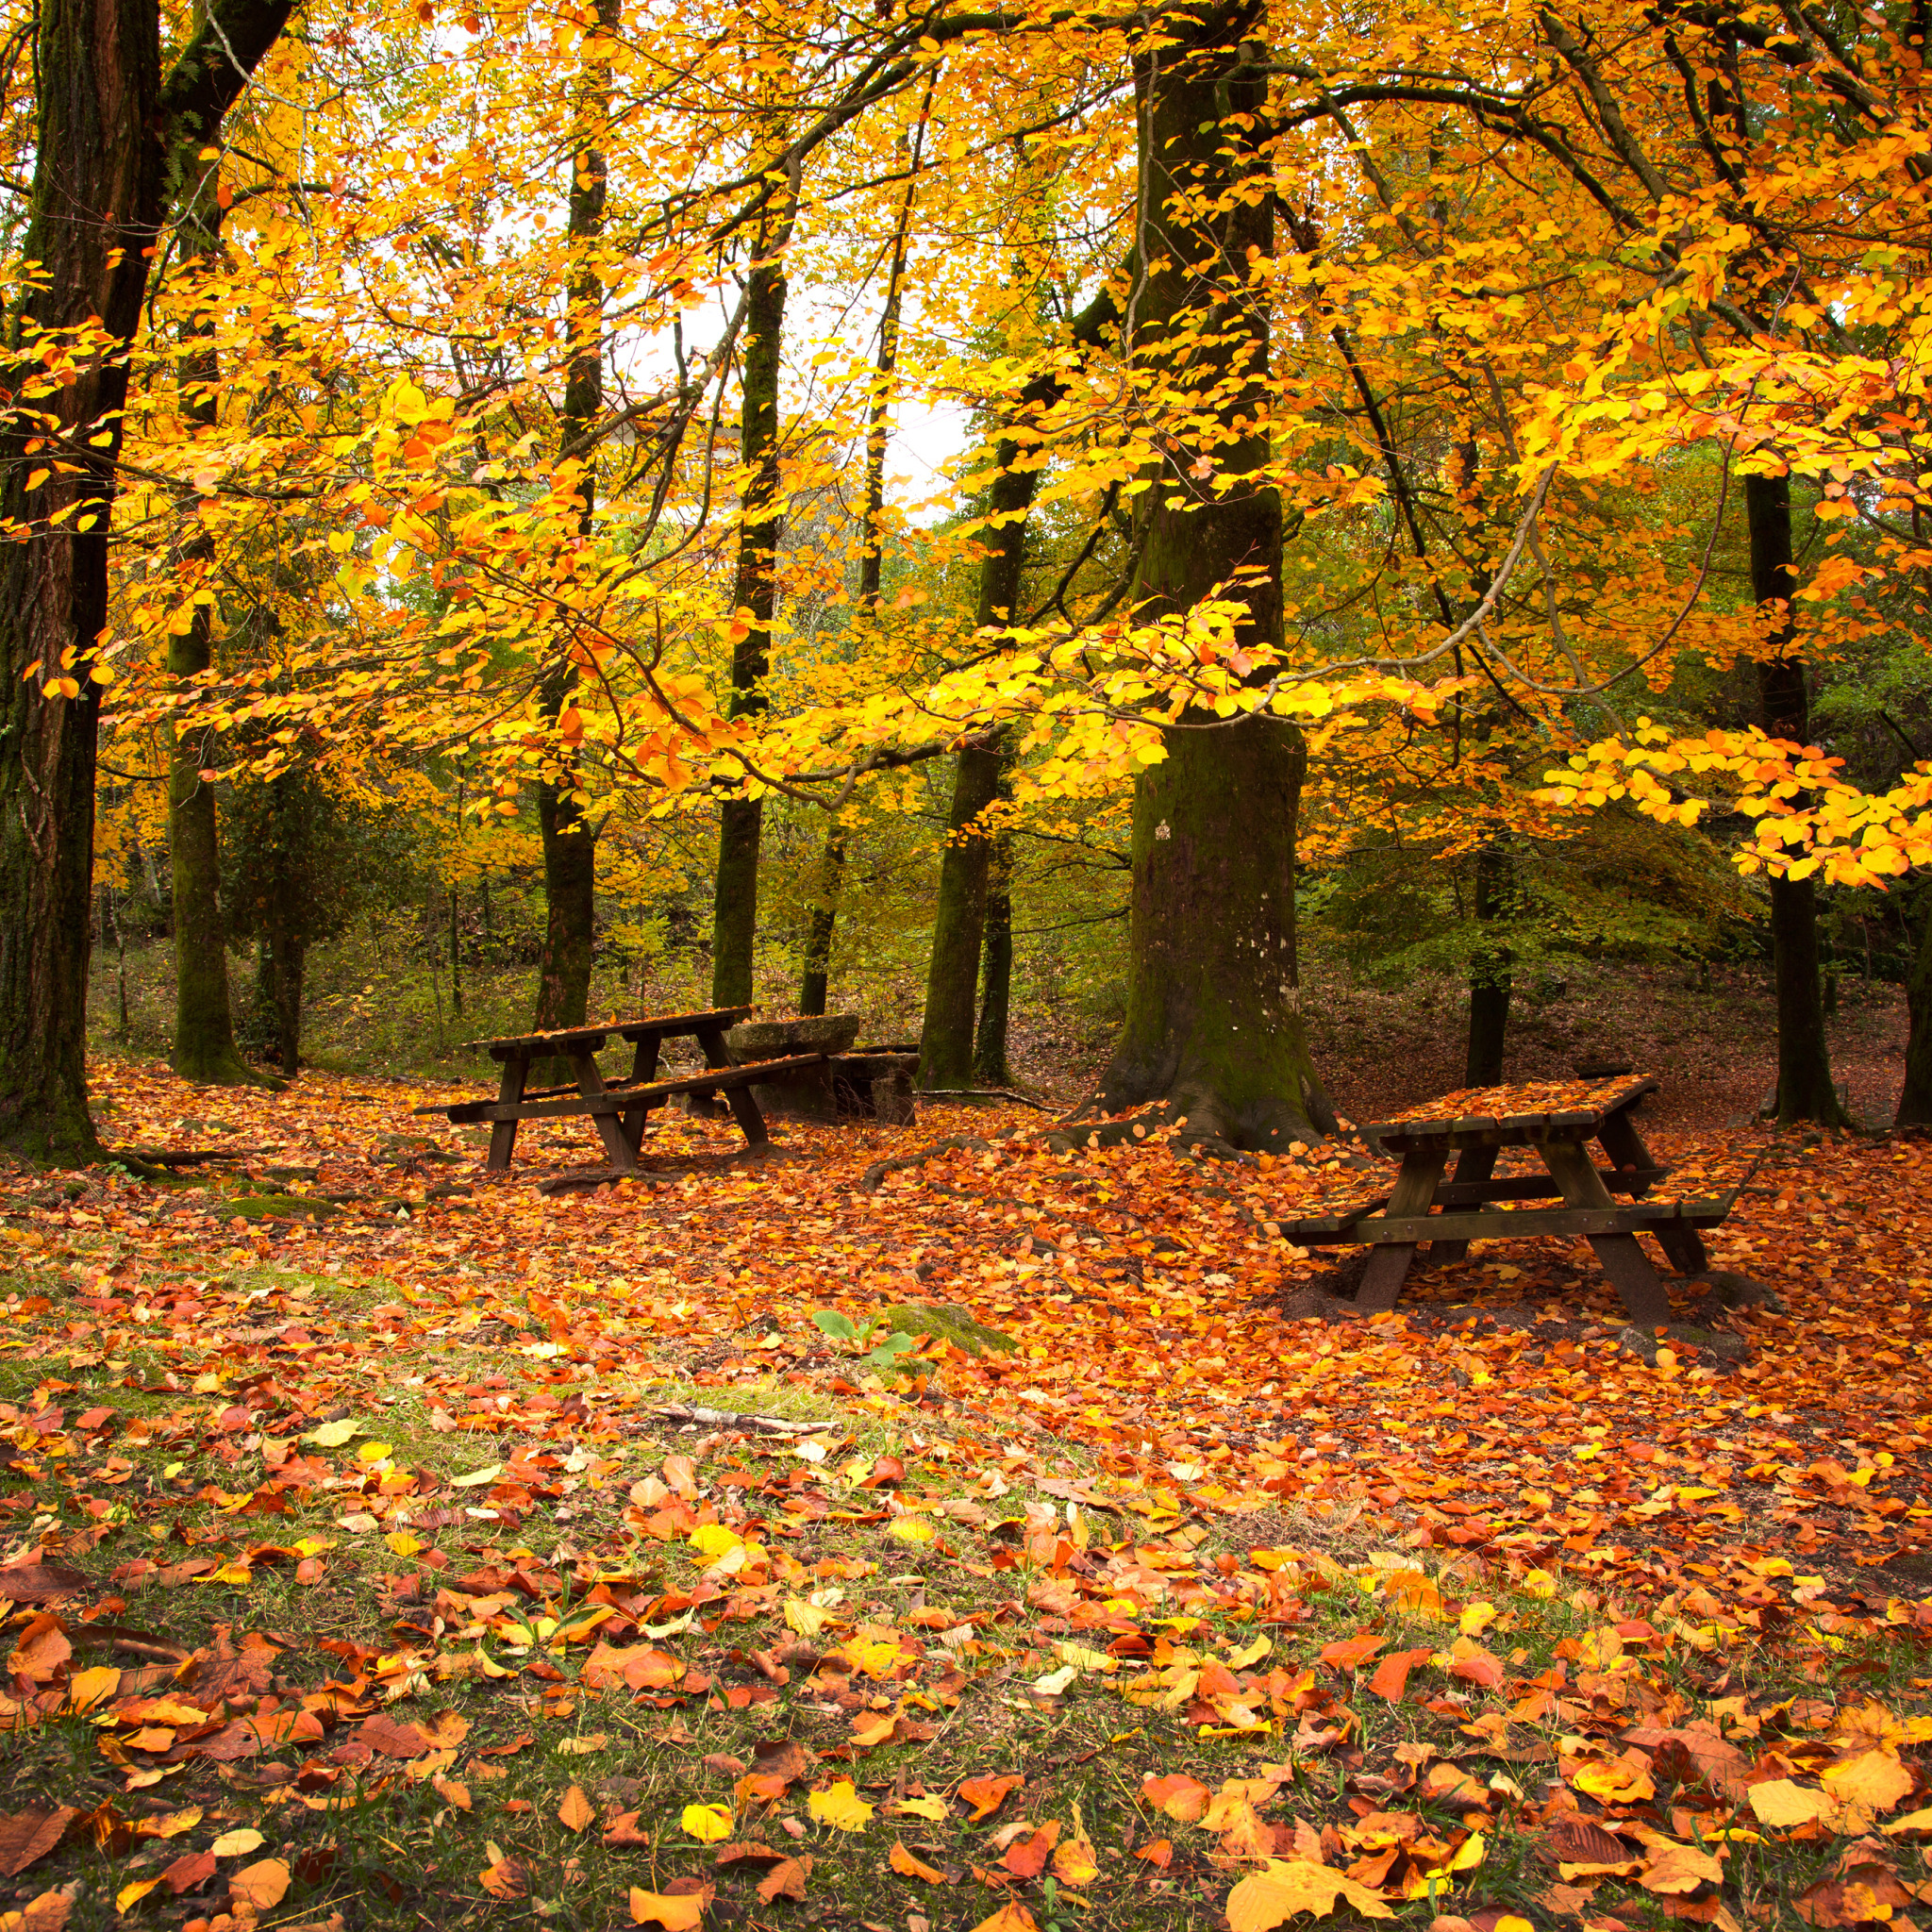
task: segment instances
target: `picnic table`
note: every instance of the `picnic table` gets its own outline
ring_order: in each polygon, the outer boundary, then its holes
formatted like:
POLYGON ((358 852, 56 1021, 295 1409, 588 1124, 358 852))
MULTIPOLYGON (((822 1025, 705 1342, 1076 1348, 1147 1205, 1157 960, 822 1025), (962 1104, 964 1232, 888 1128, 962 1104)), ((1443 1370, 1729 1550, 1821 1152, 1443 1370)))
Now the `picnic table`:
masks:
POLYGON ((1701 1232, 1724 1221, 1740 1190, 1674 1203, 1657 1200, 1650 1191, 1669 1174, 1650 1155, 1631 1116, 1659 1082, 1641 1078, 1602 1082, 1549 1082, 1460 1090, 1362 1131, 1402 1162, 1391 1193, 1348 1212, 1282 1223, 1282 1235, 1301 1244, 1369 1244, 1372 1252, 1357 1295, 1357 1307, 1391 1310, 1422 1242, 1430 1242, 1430 1261, 1461 1260, 1472 1239, 1587 1238, 1634 1323, 1647 1326, 1671 1321, 1667 1291, 1636 1236, 1648 1231, 1681 1273, 1702 1274, 1709 1265, 1701 1232), (1498 1155, 1513 1147, 1535 1148, 1547 1173, 1494 1178, 1498 1155), (1493 1203, 1554 1199, 1561 1206, 1499 1210, 1493 1203), (1591 1141, 1600 1144, 1610 1164, 1600 1168, 1590 1151, 1591 1141), (1453 1175, 1442 1178, 1451 1153, 1457 1157, 1453 1175))
POLYGON ((565 1116, 589 1116, 596 1125, 611 1171, 635 1174, 647 1111, 678 1094, 724 1093, 748 1145, 764 1145, 770 1137, 752 1088, 819 1062, 825 1057, 817 1051, 743 1064, 734 1063, 725 1041, 726 1031, 756 1009, 746 1006, 641 1018, 474 1042, 503 1065, 497 1098, 417 1108, 417 1114, 441 1113, 457 1124, 487 1122, 492 1126, 487 1171, 508 1171, 522 1122, 565 1116), (662 1042, 678 1038, 694 1039, 707 1062, 706 1072, 655 1079, 662 1042), (595 1058, 613 1039, 634 1046, 631 1068, 625 1076, 607 1083, 595 1058), (533 1061, 569 1059, 575 1078, 567 1085, 530 1090, 527 1083, 533 1061))

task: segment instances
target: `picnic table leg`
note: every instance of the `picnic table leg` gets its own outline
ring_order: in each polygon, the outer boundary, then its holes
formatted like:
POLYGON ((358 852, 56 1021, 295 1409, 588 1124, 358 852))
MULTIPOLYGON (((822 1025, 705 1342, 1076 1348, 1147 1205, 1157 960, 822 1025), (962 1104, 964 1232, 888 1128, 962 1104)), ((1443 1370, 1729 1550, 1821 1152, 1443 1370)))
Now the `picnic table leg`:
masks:
MULTIPOLYGON (((1356 1296, 1356 1307, 1367 1311, 1392 1310, 1419 1244, 1412 1242, 1391 1242, 1374 1244, 1356 1296)), ((1446 1159, 1444 1151, 1416 1148, 1406 1153, 1385 1211, 1390 1218, 1425 1213, 1429 1208, 1446 1159)))
MULTIPOLYGON (((1453 1182, 1482 1182, 1491 1178, 1499 1151, 1495 1146, 1468 1146, 1459 1152, 1456 1166, 1450 1177, 1453 1182)), ((1468 1238, 1434 1241, 1430 1245, 1428 1260, 1431 1265, 1461 1261, 1467 1257, 1469 1247, 1468 1238)))
MULTIPOLYGON (((1606 1116, 1597 1134, 1613 1166, 1623 1169, 1647 1169, 1656 1165, 1627 1108, 1606 1116)), ((1669 1260, 1685 1275, 1706 1273, 1709 1265, 1707 1251, 1697 1229, 1682 1224, 1663 1224, 1653 1229, 1669 1260)), ((1649 1182, 1633 1186, 1633 1198, 1640 1198, 1649 1191, 1649 1182)))
MULTIPOLYGON (((1671 1321, 1668 1293, 1635 1235, 1590 1235, 1589 1241, 1635 1324, 1649 1327, 1671 1321)), ((1540 1144, 1544 1162, 1560 1188, 1565 1205, 1574 1208, 1612 1208, 1613 1200, 1581 1142, 1571 1141, 1552 1141, 1540 1144)))
MULTIPOLYGON (((660 1037, 646 1033, 638 1039, 630 1076, 630 1084, 647 1084, 655 1075, 659 1057, 660 1037)), ((639 1152, 646 1122, 647 1108, 641 1107, 625 1113, 621 1118, 624 1135, 634 1156, 639 1152)))
MULTIPOLYGON (((741 1085, 726 1090, 725 1098, 749 1147, 769 1144, 769 1133, 750 1086, 741 1085)), ((725 1045, 723 1028, 710 1026, 698 1029, 696 1037, 708 1067, 721 1068, 733 1064, 725 1045)))
MULTIPOLYGON (((636 1155, 617 1115, 600 1113, 592 1116, 611 1167, 619 1172, 631 1173, 637 1170, 636 1155)), ((592 1098, 607 1091, 606 1084, 591 1053, 575 1053, 572 1057, 577 1078, 578 1091, 585 1098, 592 1098)))
MULTIPOLYGON (((508 1171, 510 1166, 519 1125, 515 1119, 493 1123, 486 1169, 487 1173, 508 1171)), ((517 1104, 522 1100, 526 1083, 529 1061, 520 1058, 503 1062, 498 1097, 499 1104, 517 1104)))

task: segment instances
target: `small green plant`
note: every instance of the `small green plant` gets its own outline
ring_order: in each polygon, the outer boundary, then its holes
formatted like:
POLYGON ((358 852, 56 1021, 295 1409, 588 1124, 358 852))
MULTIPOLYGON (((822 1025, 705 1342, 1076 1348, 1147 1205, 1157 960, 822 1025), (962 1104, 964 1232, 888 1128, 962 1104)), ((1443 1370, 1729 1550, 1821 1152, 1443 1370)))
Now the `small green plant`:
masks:
POLYGON ((883 1374, 907 1372, 901 1358, 916 1347, 919 1338, 906 1333, 887 1332, 874 1346, 871 1339, 885 1327, 885 1317, 876 1317, 859 1325, 838 1310, 813 1310, 810 1320, 828 1337, 863 1363, 866 1367, 883 1374))

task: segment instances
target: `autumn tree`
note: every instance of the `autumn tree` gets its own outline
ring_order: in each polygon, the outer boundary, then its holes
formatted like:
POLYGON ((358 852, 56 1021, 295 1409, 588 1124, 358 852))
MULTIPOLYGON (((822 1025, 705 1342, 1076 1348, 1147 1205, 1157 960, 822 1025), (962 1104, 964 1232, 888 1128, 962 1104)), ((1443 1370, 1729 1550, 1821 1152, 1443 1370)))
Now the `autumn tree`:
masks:
POLYGON ((0 1142, 32 1158, 87 1158, 98 1150, 86 1102, 85 1012, 91 922, 93 793, 102 666, 93 656, 108 619, 110 530, 127 375, 125 353, 137 328, 157 238, 170 202, 290 14, 288 0, 215 0, 162 77, 159 12, 153 0, 45 0, 38 19, 35 162, 22 257, 32 267, 8 320, 7 387, 17 400, 0 437, 0 520, 13 536, 0 560, 0 666, 8 688, 6 750, 0 757, 0 902, 8 937, 0 948, 0 1142))

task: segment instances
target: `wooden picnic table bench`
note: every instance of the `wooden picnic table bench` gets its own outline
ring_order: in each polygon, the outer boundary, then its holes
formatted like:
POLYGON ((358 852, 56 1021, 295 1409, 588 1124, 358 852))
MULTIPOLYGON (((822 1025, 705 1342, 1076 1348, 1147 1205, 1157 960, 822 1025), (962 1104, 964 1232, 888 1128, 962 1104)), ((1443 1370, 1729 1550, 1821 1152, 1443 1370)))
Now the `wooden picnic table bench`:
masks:
POLYGON ((748 1145, 764 1145, 770 1137, 752 1088, 790 1072, 818 1064, 825 1056, 816 1052, 734 1065, 724 1037, 728 1029, 756 1010, 749 1006, 662 1015, 474 1042, 503 1065, 497 1098, 417 1108, 417 1114, 441 1113, 457 1124, 487 1122, 492 1126, 487 1171, 508 1170, 521 1122, 564 1116, 589 1116, 596 1126, 611 1170, 634 1174, 647 1111, 676 1095, 723 1091, 748 1145), (695 1040, 707 1062, 706 1072, 655 1079, 662 1041, 682 1037, 695 1040), (607 1083, 594 1058, 612 1039, 634 1045, 629 1074, 607 1083), (570 1084, 533 1090, 526 1085, 533 1061, 568 1058, 575 1076, 570 1084))
POLYGON ((1658 1081, 1642 1078, 1604 1082, 1549 1082, 1459 1091, 1362 1131, 1402 1162, 1391 1192, 1350 1211, 1279 1224, 1284 1237, 1302 1244, 1369 1244, 1372 1249, 1356 1305, 1374 1311, 1392 1308, 1421 1242, 1429 1241, 1431 1261, 1461 1260, 1472 1239, 1587 1238, 1634 1323, 1651 1326, 1671 1320, 1667 1291, 1636 1236, 1648 1231, 1683 1274, 1703 1273, 1709 1265, 1700 1231, 1722 1224, 1734 1205, 1740 1188, 1699 1199, 1665 1203, 1647 1197, 1670 1172, 1653 1160, 1631 1116, 1658 1081), (1493 1178, 1498 1154, 1507 1147, 1535 1147, 1547 1174, 1493 1178), (1493 1203, 1554 1199, 1563 1205, 1499 1211, 1493 1203), (1595 1141, 1610 1163, 1600 1168, 1587 1148, 1595 1141), (1454 1174, 1442 1178, 1450 1153, 1457 1155, 1454 1174))

